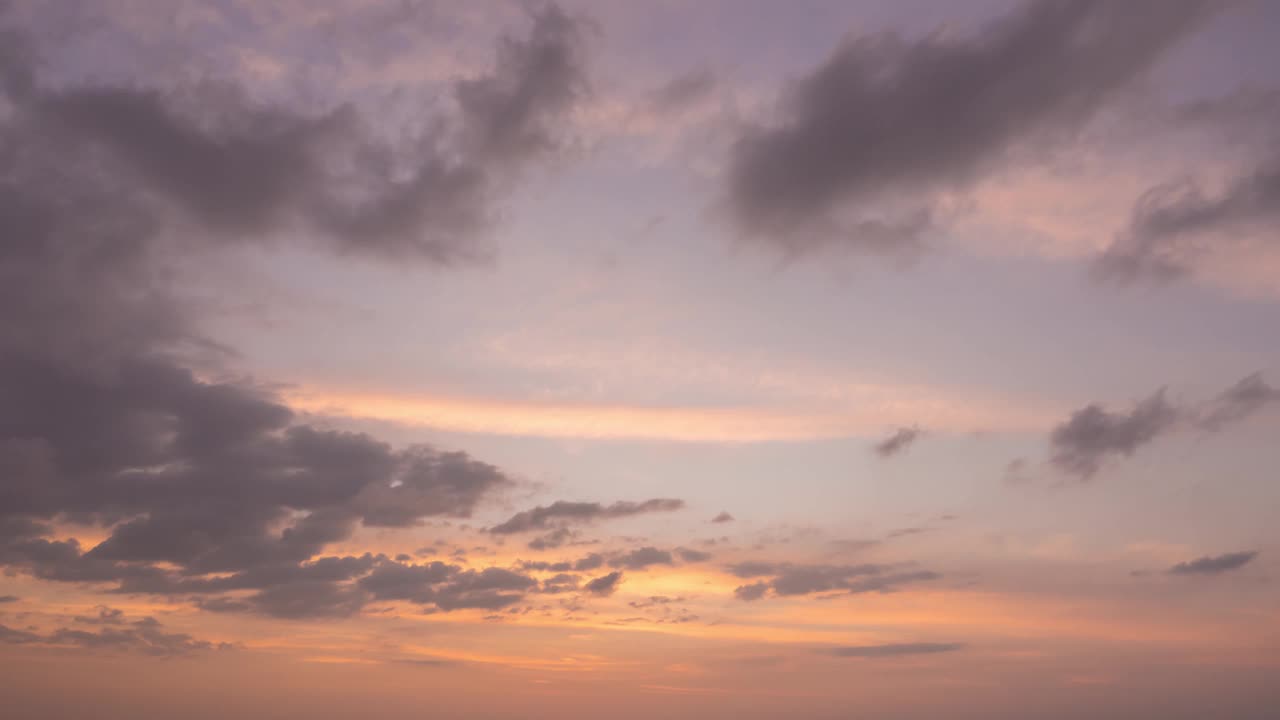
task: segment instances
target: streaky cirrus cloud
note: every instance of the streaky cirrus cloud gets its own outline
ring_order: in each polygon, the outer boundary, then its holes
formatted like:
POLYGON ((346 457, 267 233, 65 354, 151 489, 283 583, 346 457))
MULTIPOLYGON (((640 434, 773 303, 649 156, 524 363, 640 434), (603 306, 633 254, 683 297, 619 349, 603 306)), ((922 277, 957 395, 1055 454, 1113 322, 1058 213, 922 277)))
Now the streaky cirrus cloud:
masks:
POLYGON ((1016 146, 1046 147, 1069 136, 1212 12, 1212 4, 1197 1, 1108 3, 1038 0, 1013 12, 964 40, 941 31, 913 41, 892 33, 846 40, 823 64, 794 83, 784 96, 782 117, 772 124, 746 128, 732 150, 727 181, 727 213, 738 231, 794 255, 832 244, 874 253, 902 253, 918 249, 942 193, 963 189, 1006 160, 1016 146))
POLYGON ((511 534, 559 528, 569 524, 584 524, 648 513, 677 511, 684 508, 684 501, 670 498, 656 498, 640 502, 620 501, 607 505, 596 502, 557 501, 547 506, 540 506, 517 513, 505 521, 489 529, 493 534, 511 534))
POLYGON ((923 643, 906 643, 875 645, 847 646, 819 649, 819 653, 845 658, 883 658, 955 652, 964 649, 965 645, 958 643, 923 643))
POLYGON ((1179 563, 1169 568, 1166 573, 1176 575, 1215 575, 1241 568, 1256 558, 1259 553, 1255 551, 1242 551, 1213 556, 1205 556, 1179 563))
POLYGON ((769 590, 777 596, 795 596, 826 592, 839 592, 854 594, 873 592, 885 593, 897 591, 902 585, 942 578, 938 573, 924 570, 903 570, 900 566, 869 563, 856 565, 824 565, 749 561, 730 565, 725 569, 732 575, 743 579, 768 578, 735 588, 735 595, 740 599, 748 601, 762 599, 769 590))

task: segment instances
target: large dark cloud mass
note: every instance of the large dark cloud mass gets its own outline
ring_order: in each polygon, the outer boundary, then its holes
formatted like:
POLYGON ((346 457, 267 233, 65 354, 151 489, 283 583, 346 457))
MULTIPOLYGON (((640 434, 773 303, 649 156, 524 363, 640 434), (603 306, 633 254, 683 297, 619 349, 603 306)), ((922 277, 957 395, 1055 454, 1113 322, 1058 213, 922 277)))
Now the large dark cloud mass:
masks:
MULTIPOLYGON (((189 597, 208 610, 251 610, 284 617, 351 614, 371 601, 401 598, 443 610, 502 607, 537 582, 508 570, 406 565, 378 556, 317 558, 328 547, 364 527, 408 527, 430 517, 466 517, 483 499, 512 482, 502 471, 465 454, 421 446, 398 449, 365 434, 334 431, 303 423, 265 388, 223 377, 216 364, 196 360, 219 354, 172 283, 168 258, 232 243, 261 242, 283 228, 327 238, 343 251, 415 256, 432 263, 465 254, 498 190, 515 171, 557 146, 556 122, 583 89, 577 23, 553 7, 535 14, 528 37, 503 39, 494 71, 458 83, 456 126, 437 140, 396 145, 381 141, 352 107, 311 116, 287 107, 260 107, 239 94, 43 81, 35 37, 11 27, 0 42, 0 445, 0 566, 47 580, 98 584, 112 591, 189 597), (59 536, 59 527, 94 526, 107 538, 89 548, 59 536)), ((126 629, 129 642, 164 644, 149 626, 126 629)), ((66 633, 60 640, 83 644, 117 640, 66 633)))
POLYGON ((895 644, 852 646, 847 646, 824 649, 819 652, 837 657, 850 658, 884 658, 954 652, 964 649, 964 645, 956 643, 901 643, 895 644))
POLYGON ((833 241, 872 252, 901 252, 917 245, 941 193, 963 189, 999 165, 1014 150, 1041 149, 1079 129, 1115 93, 1128 85, 1211 11, 1211 4, 1194 0, 1111 2, 1100 0, 1038 0, 963 40, 942 32, 914 40, 891 34, 849 39, 811 73, 796 81, 785 97, 783 116, 774 124, 750 128, 738 139, 729 161, 727 208, 737 230, 796 254, 833 241))

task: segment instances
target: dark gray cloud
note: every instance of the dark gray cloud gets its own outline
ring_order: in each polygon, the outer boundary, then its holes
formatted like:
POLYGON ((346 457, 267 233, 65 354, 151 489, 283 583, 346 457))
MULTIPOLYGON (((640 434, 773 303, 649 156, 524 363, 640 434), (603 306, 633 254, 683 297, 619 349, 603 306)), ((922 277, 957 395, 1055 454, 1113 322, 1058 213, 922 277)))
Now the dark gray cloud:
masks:
POLYGON ((922 433, 918 427, 904 427, 898 429, 887 437, 874 445, 873 450, 880 458, 888 458, 903 452, 918 440, 922 433))
POLYGON ((930 223, 936 198, 943 192, 962 190, 1007 159, 1014 149, 1042 149, 1071 136, 1117 92, 1130 84, 1213 10, 1210 3, 1191 0, 1125 2, 1042 0, 1033 2, 963 40, 943 31, 912 41, 893 34, 848 39, 820 66, 794 83, 784 96, 783 115, 775 124, 745 129, 731 152, 726 208, 738 231, 796 254, 830 242, 872 252, 897 253, 914 249, 930 223))
POLYGON ((898 590, 902 585, 939 579, 940 575, 932 571, 916 570, 902 570, 900 566, 867 563, 856 565, 813 565, 788 563, 744 562, 728 566, 726 570, 734 576, 746 579, 764 577, 768 579, 738 587, 735 591, 737 598, 750 601, 762 598, 770 589, 776 596, 790 596, 829 592, 841 592, 851 594, 874 592, 888 593, 898 590))
MULTIPOLYGON (((1163 388, 1137 403, 1126 412, 1109 410, 1096 402, 1077 410, 1050 434, 1050 462, 1061 470, 1084 479, 1093 478, 1108 458, 1129 456, 1156 439, 1183 426, 1194 427, 1206 432, 1216 432, 1248 418, 1280 400, 1280 391, 1270 386, 1258 372, 1243 378, 1210 401, 1199 404, 1174 404, 1169 401, 1163 388)), ((1018 460, 1010 466, 1010 473, 1022 474, 1026 462, 1018 460)))
POLYGON ((36 73, 11 54, 5 72, 8 92, 29 132, 111 165, 137 192, 168 202, 189 221, 226 239, 245 240, 297 225, 329 237, 343 250, 419 256, 446 261, 475 254, 472 240, 489 225, 497 192, 527 164, 558 149, 557 127, 585 88, 580 24, 552 5, 533 15, 528 37, 501 39, 494 70, 456 83, 457 116, 439 118, 423 136, 410 143, 382 140, 351 105, 312 115, 289 108, 259 106, 237 91, 209 93, 167 91, 131 86, 86 85, 50 90, 36 81, 36 73))
POLYGON ((948 653, 961 650, 966 646, 956 643, 903 643, 893 644, 837 647, 821 649, 818 653, 847 658, 881 658, 928 654, 948 653))
POLYGON ((1215 575, 1242 567, 1256 558, 1259 552, 1254 551, 1243 551, 1214 556, 1206 556, 1174 565, 1167 570, 1168 574, 1181 575, 1215 575))
POLYGON ((547 506, 539 506, 516 514, 504 522, 489 529, 492 534, 510 534, 560 528, 569 524, 584 524, 605 520, 656 512, 670 512, 682 509, 685 503, 678 499, 656 498, 641 502, 619 501, 607 506, 597 502, 581 502, 557 501, 547 506))
POLYGON ((1165 392, 1162 388, 1135 405, 1127 412, 1110 411, 1098 404, 1091 404, 1073 413, 1068 420, 1056 427, 1050 435, 1051 462, 1062 470, 1085 479, 1090 478, 1097 473, 1106 458, 1114 455, 1128 456, 1160 435, 1172 429, 1179 418, 1179 411, 1166 400, 1165 392))
POLYGON ((624 574, 618 570, 605 575, 594 579, 590 581, 584 586, 584 590, 594 595, 601 596, 608 596, 613 594, 620 584, 624 574))
MULTIPOLYGON (((468 517, 477 505, 512 482, 503 472, 468 455, 424 446, 396 448, 366 434, 334 431, 304 423, 268 389, 227 374, 220 363, 232 353, 201 333, 198 314, 171 281, 172 257, 273 238, 326 237, 342 251, 415 256, 429 263, 467 254, 479 222, 509 177, 558 145, 558 122, 583 90, 578 24, 553 7, 534 14, 528 38, 502 40, 495 69, 457 84, 458 115, 424 142, 391 143, 380 138, 353 107, 318 113, 260 105, 241 92, 150 88, 143 78, 126 85, 44 78, 28 35, 10 27, 0 47, 0 268, 0 548, 0 567, 46 580, 90 584, 107 592, 161 595, 214 611, 256 612, 281 617, 347 616, 388 595, 381 586, 396 563, 382 556, 324 557, 324 549, 364 527, 405 528, 434 517, 468 517), (92 547, 53 538, 53 526, 91 526, 106 538, 92 547)), ((464 569, 450 565, 441 582, 420 581, 411 599, 434 611, 506 607, 538 584, 535 580, 502 568, 464 569)), ((66 630, 58 642, 80 645, 133 644, 145 652, 182 647, 183 640, 136 623, 104 625, 102 633, 66 630)))
POLYGON ((11 603, 19 601, 20 599, 19 597, 12 595, 4 595, 0 597, 0 604, 11 603))

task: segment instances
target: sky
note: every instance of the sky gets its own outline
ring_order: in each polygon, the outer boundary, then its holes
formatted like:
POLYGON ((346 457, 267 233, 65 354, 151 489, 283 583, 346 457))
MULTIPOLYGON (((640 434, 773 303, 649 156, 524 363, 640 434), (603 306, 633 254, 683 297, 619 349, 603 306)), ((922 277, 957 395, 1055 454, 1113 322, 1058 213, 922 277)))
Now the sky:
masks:
POLYGON ((1159 719, 1274 718, 1280 697, 1280 78, 1280 2, 1191 0, 536 2, 400 0, 10 0, 0 5, 0 680, 8 715, 25 719, 440 718, 1159 719))

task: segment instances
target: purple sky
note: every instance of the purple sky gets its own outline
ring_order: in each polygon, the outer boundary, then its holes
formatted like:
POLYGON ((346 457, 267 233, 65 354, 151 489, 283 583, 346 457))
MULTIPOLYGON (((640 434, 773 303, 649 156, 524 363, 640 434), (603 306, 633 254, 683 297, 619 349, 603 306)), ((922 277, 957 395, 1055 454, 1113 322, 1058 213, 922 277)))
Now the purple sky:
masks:
POLYGON ((0 5, 0 668, 17 717, 32 718, 437 717, 1152 718, 1269 718, 1280 703, 1280 484, 1280 83, 1280 2, 572 2, 15 0, 0 5))

